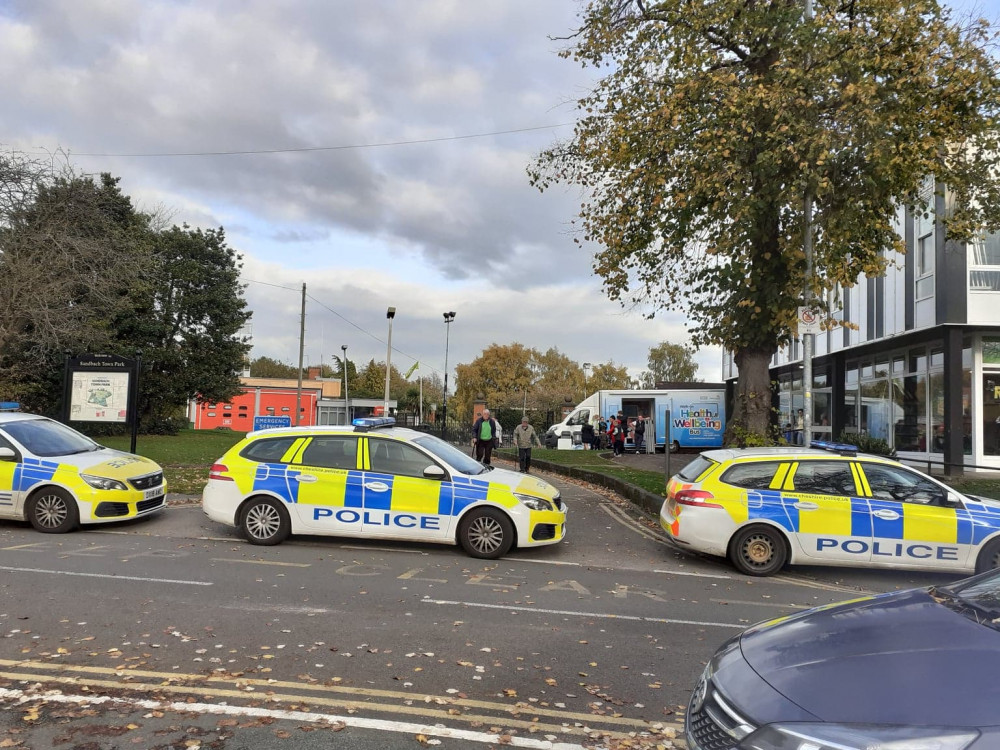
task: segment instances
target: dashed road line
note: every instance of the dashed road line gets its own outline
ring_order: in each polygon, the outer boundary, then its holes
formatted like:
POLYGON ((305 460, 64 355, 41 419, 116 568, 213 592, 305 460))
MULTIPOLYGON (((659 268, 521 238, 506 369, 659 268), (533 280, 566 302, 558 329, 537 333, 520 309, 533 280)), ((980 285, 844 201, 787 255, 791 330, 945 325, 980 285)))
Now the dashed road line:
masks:
POLYGON ((682 619, 652 617, 631 615, 564 610, 508 605, 433 599, 426 597, 418 601, 424 603, 491 609, 571 616, 601 619, 607 619, 642 622, 660 623, 744 629, 746 624, 690 620, 682 619))
POLYGON ((705 573, 693 571, 683 571, 660 569, 655 569, 653 573, 683 576, 707 578, 728 580, 732 580, 733 576, 722 574, 705 573))
POLYGON ((11 572, 20 572, 97 578, 121 581, 121 580, 143 582, 201 586, 213 586, 214 582, 168 579, 110 574, 87 573, 74 571, 27 568, 0 566, 0 570, 11 572))
POLYGON ((234 558, 209 558, 212 562, 235 563, 253 564, 302 568, 310 568, 311 564, 296 563, 279 561, 258 560, 234 558))

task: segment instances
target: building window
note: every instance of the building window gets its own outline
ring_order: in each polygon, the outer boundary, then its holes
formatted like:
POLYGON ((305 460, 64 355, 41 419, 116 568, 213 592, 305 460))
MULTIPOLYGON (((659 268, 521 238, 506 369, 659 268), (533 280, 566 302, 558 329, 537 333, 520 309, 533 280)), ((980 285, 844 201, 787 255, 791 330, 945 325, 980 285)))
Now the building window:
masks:
POLYGON ((985 292, 1000 291, 1000 234, 992 233, 972 243, 969 247, 969 287, 971 292, 985 292))
POLYGON ((916 301, 931 297, 934 292, 934 234, 926 234, 918 239, 916 257, 916 287, 915 291, 916 301))

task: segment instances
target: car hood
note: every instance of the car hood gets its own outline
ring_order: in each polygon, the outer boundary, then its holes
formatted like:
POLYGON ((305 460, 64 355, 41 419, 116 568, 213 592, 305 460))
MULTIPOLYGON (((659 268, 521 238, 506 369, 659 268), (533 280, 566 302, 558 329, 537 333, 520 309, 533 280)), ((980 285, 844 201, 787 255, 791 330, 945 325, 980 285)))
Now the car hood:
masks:
MULTIPOLYGON (((1000 671, 1000 632, 975 622, 939 603, 928 590, 920 589, 867 598, 815 610, 755 626, 742 634, 740 646, 743 656, 754 671, 774 689, 810 713, 828 722, 879 723, 981 727, 999 724, 1000 686, 995 677, 1000 671)), ((774 716, 764 720, 777 721, 784 717, 774 716)))
POLYGON ((503 469, 495 469, 487 474, 482 475, 481 478, 487 478, 489 482, 508 486, 512 492, 522 493, 552 500, 560 492, 554 486, 538 478, 515 471, 503 469))
POLYGON ((144 457, 108 448, 103 448, 97 451, 46 458, 40 460, 54 462, 64 466, 73 466, 81 472, 97 476, 121 480, 148 474, 162 470, 156 462, 144 457))

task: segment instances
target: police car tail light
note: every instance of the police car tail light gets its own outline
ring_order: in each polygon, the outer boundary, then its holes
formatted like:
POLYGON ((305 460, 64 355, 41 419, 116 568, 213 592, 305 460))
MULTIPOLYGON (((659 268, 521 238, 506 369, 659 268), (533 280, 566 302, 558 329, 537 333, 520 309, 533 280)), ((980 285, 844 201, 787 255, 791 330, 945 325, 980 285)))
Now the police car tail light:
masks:
POLYGON ((225 464, 216 463, 211 466, 209 478, 211 480, 234 481, 232 477, 226 475, 228 468, 225 464))
POLYGON ((677 492, 674 497, 675 502, 682 505, 716 508, 722 508, 722 505, 710 501, 715 499, 712 493, 704 490, 698 490, 688 489, 677 492))

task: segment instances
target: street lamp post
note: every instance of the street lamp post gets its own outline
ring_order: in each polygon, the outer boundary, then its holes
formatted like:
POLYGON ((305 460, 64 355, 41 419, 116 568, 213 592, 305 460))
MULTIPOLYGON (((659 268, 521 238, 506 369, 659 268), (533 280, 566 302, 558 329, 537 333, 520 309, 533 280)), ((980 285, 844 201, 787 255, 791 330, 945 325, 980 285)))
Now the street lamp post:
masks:
POLYGON ((448 382, 448 357, 450 337, 450 325, 455 318, 456 313, 453 311, 443 313, 444 321, 446 324, 446 352, 444 378, 444 385, 442 405, 442 414, 441 437, 445 440, 446 434, 447 402, 448 382))
POLYGON ((391 355, 392 324, 396 310, 394 307, 388 307, 386 315, 388 322, 388 333, 387 348, 386 369, 384 393, 383 417, 389 417, 390 379, 391 355))
POLYGON ((344 390, 345 408, 346 424, 350 425, 351 423, 348 384, 347 345, 341 345, 342 354, 343 374, 344 390))
POLYGON ((592 368, 591 363, 585 361, 582 365, 584 376, 584 398, 588 397, 587 396, 587 371, 592 368))

